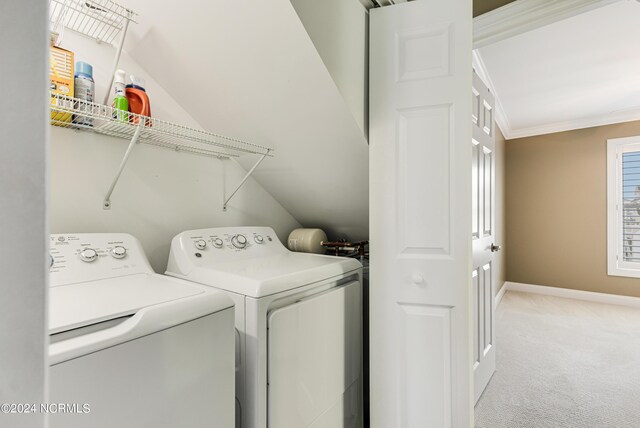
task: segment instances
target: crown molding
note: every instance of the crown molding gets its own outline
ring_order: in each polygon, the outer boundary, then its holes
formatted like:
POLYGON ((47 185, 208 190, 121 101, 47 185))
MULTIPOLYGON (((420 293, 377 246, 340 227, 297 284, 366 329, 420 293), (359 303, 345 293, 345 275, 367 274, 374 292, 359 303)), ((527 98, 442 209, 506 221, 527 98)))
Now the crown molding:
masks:
POLYGON ((608 114, 595 116, 574 120, 557 122, 525 128, 513 129, 509 129, 509 136, 505 135, 505 139, 512 139, 529 137, 539 135, 549 134, 580 129, 609 125, 613 124, 640 120, 640 107, 628 110, 613 112, 608 114))
POLYGON ((479 48, 560 20, 568 18, 622 0, 518 0, 504 6, 474 18, 473 23, 473 34, 474 48, 479 48))

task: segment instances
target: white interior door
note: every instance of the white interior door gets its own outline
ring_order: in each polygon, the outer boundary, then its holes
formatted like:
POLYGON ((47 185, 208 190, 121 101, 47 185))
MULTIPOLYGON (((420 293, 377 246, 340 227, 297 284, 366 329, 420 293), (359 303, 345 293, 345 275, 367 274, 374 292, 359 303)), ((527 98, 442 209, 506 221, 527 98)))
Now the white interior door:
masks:
POLYGON ((471 427, 473 420, 471 306, 471 169, 471 134, 469 94, 471 90, 471 2, 466 0, 420 0, 371 10, 370 23, 370 203, 371 272, 370 299, 371 428, 414 428, 471 427))
POLYGON ((494 286, 495 278, 493 266, 493 253, 499 249, 494 243, 495 213, 495 184, 494 97, 474 71, 472 94, 472 206, 472 242, 473 254, 472 277, 473 312, 473 338, 474 402, 476 402, 486 387, 496 368, 494 316, 494 286))

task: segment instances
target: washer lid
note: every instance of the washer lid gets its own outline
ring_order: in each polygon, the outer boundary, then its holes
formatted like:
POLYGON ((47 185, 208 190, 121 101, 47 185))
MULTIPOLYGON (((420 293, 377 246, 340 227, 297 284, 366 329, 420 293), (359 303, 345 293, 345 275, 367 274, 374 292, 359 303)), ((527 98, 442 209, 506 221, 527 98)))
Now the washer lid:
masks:
POLYGON ((196 259, 194 268, 185 274, 167 271, 167 274, 176 276, 207 285, 256 298, 267 296, 331 278, 338 277, 362 268, 359 261, 349 258, 301 253, 288 252, 264 257, 249 257, 241 259, 218 261, 212 258, 203 258, 196 259))
MULTIPOLYGON (((202 294, 211 294, 212 290, 207 290, 202 287, 172 278, 157 274, 139 274, 129 276, 54 287, 49 289, 49 333, 53 334, 134 314, 142 308, 202 294)), ((220 293, 220 297, 211 308, 211 314, 231 306, 230 300, 220 293)))

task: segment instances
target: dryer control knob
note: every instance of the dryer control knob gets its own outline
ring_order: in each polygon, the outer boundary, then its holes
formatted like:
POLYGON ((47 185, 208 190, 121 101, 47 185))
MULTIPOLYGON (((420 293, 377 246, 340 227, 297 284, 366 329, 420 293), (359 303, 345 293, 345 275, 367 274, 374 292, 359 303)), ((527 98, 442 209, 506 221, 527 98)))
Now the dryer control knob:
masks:
POLYGON ((254 238, 255 242, 259 244, 263 244, 264 242, 264 238, 260 235, 255 235, 254 238))
POLYGON ((217 248, 222 248, 222 247, 224 243, 222 239, 220 238, 215 238, 213 241, 213 245, 217 248))
POLYGON ((80 253, 80 259, 85 262, 92 262, 96 260, 98 255, 96 251, 96 250, 89 248, 84 248, 80 253))
POLYGON ((202 250, 206 248, 207 244, 205 240, 202 239, 195 241, 195 243, 194 243, 197 249, 202 250))
POLYGON ((50 254, 49 253, 50 259, 50 266, 49 266, 50 268, 53 267, 54 263, 54 259, 52 255, 50 254))
POLYGON ((121 246, 117 246, 113 248, 112 248, 110 252, 110 253, 113 257, 117 259, 121 259, 125 257, 127 253, 127 251, 125 247, 121 246))
POLYGON ((242 249, 246 247, 247 243, 247 238, 243 235, 240 234, 233 236, 231 240, 233 246, 239 249, 242 249))

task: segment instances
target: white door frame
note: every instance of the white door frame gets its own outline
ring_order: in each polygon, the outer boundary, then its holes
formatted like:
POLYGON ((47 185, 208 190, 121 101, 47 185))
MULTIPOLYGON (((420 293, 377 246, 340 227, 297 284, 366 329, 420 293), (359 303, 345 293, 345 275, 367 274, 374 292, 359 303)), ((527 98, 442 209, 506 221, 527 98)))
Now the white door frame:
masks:
MULTIPOLYGON (((0 76, 11 76, 12 82, 3 86, 3 96, 12 103, 0 117, 0 146, 2 153, 0 160, 0 234, 3 238, 0 244, 0 334, 3 338, 0 347, 0 403, 14 403, 19 406, 28 403, 46 403, 47 356, 48 336, 47 327, 48 238, 46 205, 49 122, 48 65, 48 4, 41 1, 0 2, 0 57, 5 58, 0 76)), ((38 412, 26 414, 0 414, 0 425, 9 428, 45 427, 47 414, 38 412)))

